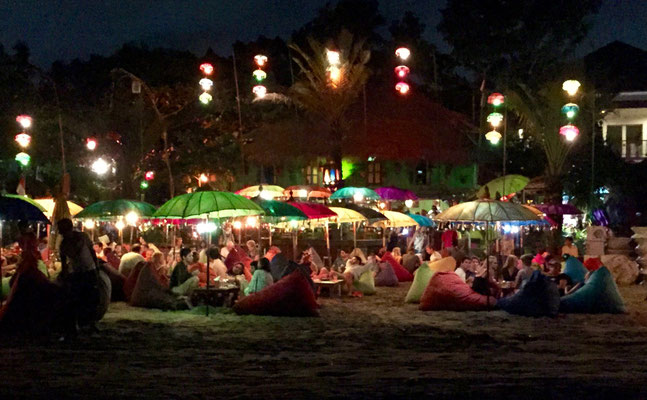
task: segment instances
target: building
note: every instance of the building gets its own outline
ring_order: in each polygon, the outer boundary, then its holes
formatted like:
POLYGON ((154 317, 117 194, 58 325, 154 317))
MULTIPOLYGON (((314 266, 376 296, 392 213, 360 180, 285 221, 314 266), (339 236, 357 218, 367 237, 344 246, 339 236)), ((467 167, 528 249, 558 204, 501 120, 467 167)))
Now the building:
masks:
POLYGON ((635 92, 620 92, 613 100, 613 108, 605 112, 602 122, 602 134, 606 144, 610 146, 619 155, 628 162, 640 162, 647 158, 647 91, 639 91, 635 92))

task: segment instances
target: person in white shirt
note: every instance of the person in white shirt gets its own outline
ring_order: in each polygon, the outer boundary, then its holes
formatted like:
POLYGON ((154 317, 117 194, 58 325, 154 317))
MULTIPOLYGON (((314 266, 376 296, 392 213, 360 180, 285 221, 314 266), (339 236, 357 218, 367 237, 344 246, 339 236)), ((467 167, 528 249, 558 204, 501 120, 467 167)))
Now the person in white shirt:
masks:
POLYGON ((573 243, 573 238, 571 237, 567 237, 561 251, 562 256, 567 255, 574 257, 579 257, 579 252, 577 247, 573 243))
POLYGON ((141 247, 138 243, 132 246, 131 251, 123 255, 120 261, 119 272, 123 275, 127 277, 139 262, 144 262, 145 258, 141 254, 141 247))

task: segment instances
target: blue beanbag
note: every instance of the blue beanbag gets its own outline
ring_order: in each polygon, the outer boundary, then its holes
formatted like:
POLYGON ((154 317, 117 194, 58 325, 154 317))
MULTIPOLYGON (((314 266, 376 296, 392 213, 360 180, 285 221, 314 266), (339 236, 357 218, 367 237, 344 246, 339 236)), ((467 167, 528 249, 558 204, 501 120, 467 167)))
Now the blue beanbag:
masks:
POLYGON ((534 271, 526 284, 514 295, 500 299, 497 303, 498 307, 509 313, 518 315, 534 317, 540 317, 544 316, 557 317, 560 306, 560 296, 557 286, 546 277, 539 271, 534 271))
POLYGON ((584 266, 577 258, 573 257, 567 257, 566 264, 563 273, 569 276, 575 285, 576 284, 585 281, 585 276, 588 271, 584 266))
POLYGON ((562 298, 560 306, 560 311, 566 313, 608 313, 617 314, 626 312, 626 307, 613 278, 609 271, 606 267, 602 267, 592 273, 588 281, 577 291, 562 298))

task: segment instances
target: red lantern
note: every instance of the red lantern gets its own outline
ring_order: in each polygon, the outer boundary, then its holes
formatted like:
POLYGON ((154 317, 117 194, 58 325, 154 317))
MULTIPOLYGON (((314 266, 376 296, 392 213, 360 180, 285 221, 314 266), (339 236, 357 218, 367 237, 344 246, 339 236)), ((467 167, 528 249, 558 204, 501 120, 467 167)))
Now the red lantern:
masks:
POLYGON ((500 93, 493 93, 487 98, 488 103, 494 107, 498 107, 504 103, 505 97, 500 93))
POLYGON ((96 139, 92 138, 88 138, 87 140, 86 138, 86 147, 91 151, 95 150, 97 146, 97 142, 96 139))
POLYGON ((396 91, 397 91, 402 95, 404 95, 408 93, 410 89, 409 85, 405 82, 398 82, 395 87, 396 91))
POLYGON ((154 179, 154 175, 155 175, 154 171, 147 171, 145 174, 145 179, 146 181, 150 181, 154 179))
POLYGON ((571 141, 575 140, 575 139, 579 134, 579 130, 576 126, 571 124, 567 124, 567 125, 562 126, 559 131, 561 135, 565 136, 566 140, 570 142, 571 141))
POLYGON ((402 65, 395 67, 395 72, 399 79, 400 78, 404 78, 409 74, 410 70, 407 66, 402 65))
POLYGON ((22 132, 15 136, 15 140, 19 145, 20 147, 24 148, 28 147, 31 141, 31 137, 28 133, 22 132))
POLYGON ((214 70, 213 66, 209 63, 204 63, 199 66, 200 70, 206 75, 210 75, 212 74, 214 70))

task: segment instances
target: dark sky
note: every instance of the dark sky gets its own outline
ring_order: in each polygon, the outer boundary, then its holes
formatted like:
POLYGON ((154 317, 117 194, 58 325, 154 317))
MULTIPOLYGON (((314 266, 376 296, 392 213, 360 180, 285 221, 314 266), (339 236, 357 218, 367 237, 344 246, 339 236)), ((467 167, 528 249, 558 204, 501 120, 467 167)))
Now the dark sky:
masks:
MULTIPOLYGON (((251 40, 262 34, 271 37, 278 35, 286 37, 295 29, 311 19, 327 0, 29 0, 0 0, 0 43, 9 48, 18 40, 24 40, 32 50, 33 60, 43 67, 58 59, 69 60, 79 57, 84 58, 94 53, 108 55, 127 41, 143 42, 150 45, 188 49, 200 55, 211 45, 218 54, 227 54, 234 40, 251 40)), ((586 52, 614 40, 620 40, 647 50, 647 0, 604 0, 604 5, 586 42, 578 52, 586 52)), ((399 18, 405 10, 412 9, 427 26, 427 36, 446 51, 447 47, 434 29, 440 18, 439 10, 444 6, 445 0, 381 0, 381 12, 390 21, 399 18)))

